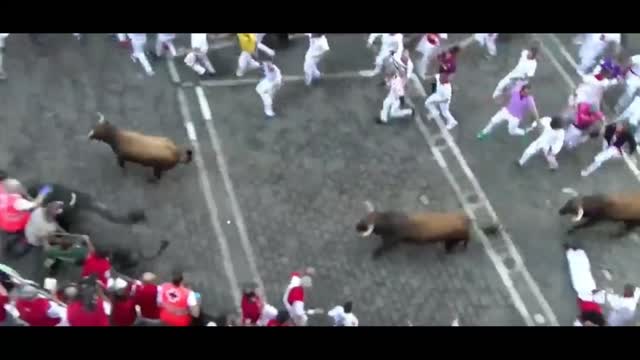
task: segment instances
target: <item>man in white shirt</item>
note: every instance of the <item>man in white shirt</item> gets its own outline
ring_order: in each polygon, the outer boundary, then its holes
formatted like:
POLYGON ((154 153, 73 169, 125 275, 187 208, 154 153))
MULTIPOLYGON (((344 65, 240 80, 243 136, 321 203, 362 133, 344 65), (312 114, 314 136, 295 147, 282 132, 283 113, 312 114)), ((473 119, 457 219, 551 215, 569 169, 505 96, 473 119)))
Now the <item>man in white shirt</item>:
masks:
POLYGON ((133 51, 131 57, 134 62, 139 61, 143 68, 145 72, 148 76, 153 76, 154 72, 146 56, 146 50, 147 34, 137 34, 127 33, 128 38, 131 40, 131 44, 133 51))
POLYGON ((556 156, 562 148, 564 141, 565 131, 563 128, 563 122, 561 118, 557 116, 553 117, 542 117, 539 121, 543 128, 540 136, 527 147, 518 161, 518 165, 522 167, 531 157, 537 153, 542 153, 545 157, 551 170, 557 169, 558 165, 556 160, 556 156))
POLYGON ((0 80, 6 80, 7 78, 6 72, 4 70, 3 61, 4 57, 5 41, 9 34, 10 33, 0 33, 0 80))
POLYGON ((621 296, 611 293, 606 293, 605 297, 606 301, 605 305, 608 309, 607 324, 609 326, 632 326, 635 316, 637 305, 640 298, 640 289, 630 284, 626 284, 624 287, 623 295, 621 296))
POLYGON ((390 89, 386 98, 384 99, 382 108, 378 120, 377 118, 378 123, 387 124, 390 118, 399 118, 408 116, 414 113, 416 111, 411 108, 401 108, 406 105, 405 103, 405 80, 398 74, 394 74, 388 82, 390 89))
POLYGON ((580 64, 577 71, 579 75, 585 75, 596 65, 597 61, 609 44, 613 45, 616 54, 621 50, 621 34, 611 33, 591 33, 589 34, 585 34, 584 39, 579 51, 580 64))
POLYGON ((617 121, 622 121, 626 120, 635 130, 634 133, 634 137, 637 142, 640 142, 640 96, 636 95, 631 102, 624 111, 617 119, 617 121))
POLYGON ((370 48, 378 37, 381 37, 381 43, 379 52, 375 60, 375 67, 372 73, 372 76, 378 75, 382 72, 385 59, 391 55, 400 56, 404 50, 403 37, 402 33, 390 33, 386 34, 380 33, 371 33, 366 44, 370 48))
POLYGON ((439 110, 446 122, 446 127, 450 130, 454 128, 458 123, 449 111, 452 95, 452 88, 447 74, 444 73, 436 75, 436 91, 426 99, 425 106, 433 116, 437 116, 439 110))
POLYGON ((185 64, 194 70, 199 75, 202 77, 212 77, 216 72, 207 55, 208 49, 209 47, 206 33, 191 33, 191 51, 186 56, 184 60, 185 64))
POLYGON ((263 62, 263 68, 265 76, 258 84, 256 87, 256 91, 263 101, 265 115, 270 118, 275 116, 273 109, 273 100, 277 92, 282 85, 282 75, 279 68, 269 60, 263 62))
POLYGON ((597 109, 600 109, 603 96, 605 91, 618 84, 619 82, 618 78, 608 79, 609 71, 604 69, 596 74, 582 75, 582 81, 570 97, 568 103, 570 107, 574 107, 578 104, 583 103, 593 104, 597 109))
POLYGON ((334 326, 342 326, 357 327, 359 324, 357 317, 352 313, 352 302, 350 301, 341 306, 339 305, 330 310, 327 314, 330 317, 334 320, 334 326))
POLYGON ((312 34, 308 34, 309 38, 309 48, 306 53, 303 67, 306 86, 310 86, 313 80, 315 80, 321 77, 321 73, 318 69, 317 65, 330 49, 326 36, 323 34, 316 33, 312 34))
POLYGON ((518 63, 514 69, 501 80, 499 82, 493 94, 493 99, 498 99, 505 91, 509 86, 518 81, 522 81, 526 82, 536 74, 537 64, 538 45, 534 42, 528 49, 521 52, 521 56, 518 63))

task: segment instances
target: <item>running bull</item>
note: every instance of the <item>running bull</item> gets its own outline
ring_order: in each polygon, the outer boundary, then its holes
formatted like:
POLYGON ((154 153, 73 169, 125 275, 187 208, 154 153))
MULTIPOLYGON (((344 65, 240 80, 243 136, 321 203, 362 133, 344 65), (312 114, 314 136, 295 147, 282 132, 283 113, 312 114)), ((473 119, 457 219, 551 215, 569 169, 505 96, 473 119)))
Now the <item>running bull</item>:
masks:
POLYGON ((606 221, 623 223, 624 227, 618 232, 613 233, 612 236, 622 236, 632 230, 640 224, 640 192, 621 193, 609 194, 597 194, 584 196, 580 196, 577 192, 567 190, 574 196, 564 204, 559 211, 559 215, 574 215, 571 221, 575 224, 568 231, 569 235, 578 229, 592 226, 599 222, 606 221))
MULTIPOLYGON (((388 211, 382 212, 376 211, 373 205, 368 201, 364 203, 369 213, 356 224, 356 232, 363 237, 368 237, 372 234, 378 235, 382 240, 382 244, 374 250, 373 257, 377 258, 402 242, 407 243, 413 243, 423 245, 443 242, 447 253, 451 253, 460 242, 465 250, 470 239, 472 220, 463 213, 422 212, 414 214, 409 214, 397 211, 388 211)), ((487 235, 494 234, 500 229, 495 224, 480 229, 487 235)))

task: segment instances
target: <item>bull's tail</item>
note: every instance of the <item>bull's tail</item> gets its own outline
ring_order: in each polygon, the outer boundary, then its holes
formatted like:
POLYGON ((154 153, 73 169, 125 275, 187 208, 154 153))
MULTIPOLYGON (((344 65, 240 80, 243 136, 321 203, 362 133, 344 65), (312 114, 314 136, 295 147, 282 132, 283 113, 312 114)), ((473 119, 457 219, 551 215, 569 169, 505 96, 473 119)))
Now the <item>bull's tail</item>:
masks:
POLYGON ((170 244, 171 243, 167 240, 162 240, 159 248, 156 252, 156 253, 150 256, 146 256, 141 252, 143 251, 138 251, 138 258, 144 261, 149 261, 154 260, 162 255, 166 249, 167 249, 170 244))
POLYGON ((193 150, 191 149, 185 149, 180 160, 181 163, 188 164, 192 162, 193 154, 193 150))
POLYGON ((137 210, 131 211, 125 215, 118 214, 114 214, 107 206, 95 200, 90 200, 88 204, 87 210, 93 212, 97 214, 103 218, 113 223, 128 225, 134 224, 142 222, 146 220, 146 216, 144 210, 137 210))

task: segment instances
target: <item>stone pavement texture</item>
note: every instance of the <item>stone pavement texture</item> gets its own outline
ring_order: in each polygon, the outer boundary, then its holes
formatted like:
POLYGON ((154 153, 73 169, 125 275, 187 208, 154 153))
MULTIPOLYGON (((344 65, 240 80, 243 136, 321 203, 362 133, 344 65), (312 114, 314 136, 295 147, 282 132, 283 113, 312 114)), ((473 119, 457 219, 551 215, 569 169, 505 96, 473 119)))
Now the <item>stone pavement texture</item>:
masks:
MULTIPOLYGON (((314 266, 318 273, 308 297, 308 306, 325 308, 352 299, 361 325, 448 325, 456 313, 463 325, 520 325, 524 323, 476 235, 467 251, 445 256, 442 247, 401 247, 376 262, 370 256, 378 240, 358 238, 353 225, 364 213, 363 200, 371 200, 379 209, 421 210, 459 210, 461 206, 413 120, 399 121, 386 128, 374 123, 386 91, 373 79, 326 79, 309 89, 301 81, 285 83, 274 105, 278 118, 266 121, 254 84, 230 87, 204 87, 259 270, 270 302, 278 307, 289 272, 304 266, 314 266), (426 206, 419 200, 423 194, 430 200, 426 206)), ((124 177, 108 147, 85 140, 98 110, 117 124, 150 133, 169 136, 181 144, 188 144, 173 86, 163 62, 155 64, 156 76, 151 78, 105 35, 90 35, 85 44, 75 42, 70 35, 49 35, 44 49, 35 49, 26 36, 9 36, 5 64, 10 80, 0 86, 0 123, 6 131, 0 132, 0 165, 23 177, 55 180, 91 192, 112 207, 125 209, 142 206, 148 209, 149 223, 129 228, 93 220, 86 228, 101 242, 124 242, 151 251, 162 237, 173 241, 164 256, 149 267, 165 275, 176 263, 187 268, 190 281, 202 293, 206 306, 217 311, 234 306, 195 165, 178 166, 157 185, 146 184, 147 170, 131 165, 124 177)), ((510 34, 499 41, 497 59, 486 60, 475 44, 464 50, 459 61, 451 109, 460 125, 450 132, 561 324, 569 324, 575 316, 575 298, 570 286, 561 243, 577 237, 587 246, 598 282, 618 289, 625 281, 634 281, 637 238, 609 240, 607 225, 566 236, 567 221, 555 214, 567 197, 559 190, 570 186, 583 193, 633 189, 638 182, 624 164, 609 164, 585 180, 578 174, 596 152, 597 144, 586 144, 575 153, 561 153, 559 172, 549 173, 542 159, 533 158, 524 170, 512 165, 532 139, 510 137, 502 127, 484 142, 476 141, 475 135, 499 108, 489 99, 495 85, 516 63, 521 50, 531 38, 527 35, 510 34), (614 280, 604 283, 599 268, 610 269, 614 280)), ((193 88, 184 87, 187 103, 201 146, 201 152, 223 226, 232 217, 217 160, 193 88)), ((334 73, 372 68, 374 54, 365 47, 365 34, 329 35, 332 50, 320 67, 323 72, 334 73)), ((549 59, 542 54, 532 89, 542 116, 560 111, 570 90, 549 59)), ((301 75, 307 40, 295 40, 290 49, 279 51, 275 61, 285 75, 301 75)), ((236 45, 209 53, 220 79, 233 79, 238 53, 236 45)), ((234 226, 224 226, 235 266, 241 268, 248 262, 238 250, 240 239, 234 226)), ((197 80, 178 58, 175 62, 181 81, 197 80)), ((415 93, 412 97, 424 117, 423 99, 415 93)), ((567 49, 574 49, 568 34, 559 34, 567 49)), ((29 274, 29 261, 23 260, 17 268, 29 274)), ((554 57, 561 58, 557 48, 545 40, 554 57)), ((461 40, 471 34, 450 34, 451 41, 461 40)), ((324 317, 313 317, 313 324, 326 324, 324 317)), ((448 150, 443 150, 446 161, 455 161, 448 150)), ((237 271, 239 280, 246 279, 248 272, 237 271)), ((257 79, 261 74, 251 73, 245 77, 257 79)), ((628 37, 632 49, 636 39, 628 37)))

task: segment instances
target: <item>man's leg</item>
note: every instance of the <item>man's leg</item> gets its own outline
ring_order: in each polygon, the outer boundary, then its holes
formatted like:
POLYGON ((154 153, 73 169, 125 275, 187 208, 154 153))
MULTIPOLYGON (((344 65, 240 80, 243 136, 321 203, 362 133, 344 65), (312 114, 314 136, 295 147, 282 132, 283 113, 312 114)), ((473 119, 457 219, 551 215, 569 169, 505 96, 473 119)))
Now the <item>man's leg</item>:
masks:
POLYGON ((184 62, 187 66, 191 68, 199 75, 203 75, 206 71, 206 69, 197 62, 195 53, 193 52, 189 52, 185 57, 184 62))
POLYGON ((508 130, 510 135, 515 136, 524 136, 525 134, 525 130, 520 128, 519 127, 520 119, 517 118, 513 116, 509 116, 507 119, 508 123, 508 130))
POLYGON ((309 57, 305 56, 304 65, 303 63, 304 77, 304 81, 307 86, 311 85, 312 82, 314 78, 314 71, 313 66, 314 68, 313 60, 309 57))
POLYGON ((510 85, 511 81, 511 78, 509 73, 508 75, 501 79, 497 85, 492 96, 495 99, 502 95, 506 88, 510 85))
POLYGON ((533 142, 524 150, 524 151, 521 157, 518 161, 518 162, 520 166, 524 166, 527 161, 540 150, 538 144, 537 140, 533 142))
POLYGON ((492 56, 496 56, 497 55, 496 42, 497 34, 488 34, 487 37, 486 41, 486 45, 488 53, 492 56))
POLYGON ((491 132, 494 127, 507 119, 507 110, 506 108, 502 108, 491 118, 489 122, 486 126, 477 136, 480 139, 482 139, 491 132))
POLYGON ((585 177, 589 175, 594 171, 600 167, 603 163, 611 159, 621 157, 621 155, 616 147, 610 146, 596 155, 594 158, 594 160, 588 167, 581 171, 581 176, 585 177))
POLYGON ((440 103, 438 107, 439 107, 441 113, 446 122, 446 128, 450 130, 454 128, 458 123, 452 115, 449 108, 450 106, 450 102, 445 102, 447 103, 440 103))
POLYGON ((400 99, 397 99, 393 100, 390 106, 389 116, 393 118, 400 118, 410 116, 413 111, 413 109, 409 108, 402 108, 400 99))
POLYGON ((211 74, 215 74, 216 72, 215 68, 214 68, 209 59, 206 53, 207 52, 202 52, 198 51, 197 53, 196 51, 196 56, 197 60, 201 62, 209 73, 211 74))
POLYGON ((382 108, 380 112, 379 118, 382 123, 386 123, 388 122, 389 114, 391 110, 392 105, 394 101, 393 97, 390 94, 384 99, 382 108))
POLYGON ((163 55, 164 51, 164 44, 162 40, 158 37, 156 38, 155 47, 155 54, 157 57, 161 57, 163 55))
POLYGON ((596 284, 591 272, 590 262, 584 250, 570 248, 566 250, 566 256, 568 263, 570 276, 573 287, 579 297, 588 299, 596 288, 596 284))
POLYGON ((271 84, 264 78, 256 87, 256 92, 258 93, 262 100, 264 108, 264 111, 267 116, 271 117, 275 116, 272 106, 273 99, 272 98, 271 84))
POLYGON ((136 43, 132 44, 133 50, 133 58, 139 61, 148 76, 154 75, 154 72, 146 56, 145 51, 145 43, 136 43))

